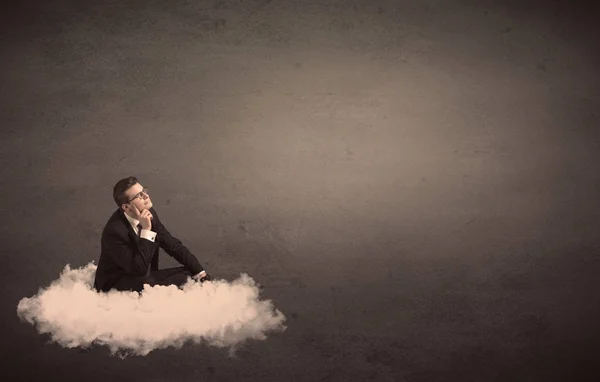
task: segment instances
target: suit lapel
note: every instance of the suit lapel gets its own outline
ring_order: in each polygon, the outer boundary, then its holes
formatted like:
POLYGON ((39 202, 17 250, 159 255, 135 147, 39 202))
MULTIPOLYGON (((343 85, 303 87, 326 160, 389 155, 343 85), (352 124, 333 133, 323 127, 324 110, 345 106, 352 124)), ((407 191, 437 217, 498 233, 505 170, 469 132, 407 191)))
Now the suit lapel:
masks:
POLYGON ((132 240, 138 243, 140 239, 139 234, 137 234, 127 218, 126 218, 124 213, 123 211, 119 209, 118 212, 120 216, 122 222, 127 230, 128 234, 132 240))

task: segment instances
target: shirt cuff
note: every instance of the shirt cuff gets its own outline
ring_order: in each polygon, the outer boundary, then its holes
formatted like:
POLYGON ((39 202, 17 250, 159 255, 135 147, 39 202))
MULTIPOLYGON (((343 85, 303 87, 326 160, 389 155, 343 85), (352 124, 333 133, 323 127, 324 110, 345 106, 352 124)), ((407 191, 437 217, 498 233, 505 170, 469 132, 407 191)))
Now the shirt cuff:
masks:
POLYGON ((150 230, 144 229, 142 229, 140 236, 140 237, 148 240, 152 242, 156 241, 155 240, 156 234, 157 233, 150 230))
POLYGON ((205 277, 204 276, 206 275, 206 271, 204 270, 193 276, 193 278, 205 277))

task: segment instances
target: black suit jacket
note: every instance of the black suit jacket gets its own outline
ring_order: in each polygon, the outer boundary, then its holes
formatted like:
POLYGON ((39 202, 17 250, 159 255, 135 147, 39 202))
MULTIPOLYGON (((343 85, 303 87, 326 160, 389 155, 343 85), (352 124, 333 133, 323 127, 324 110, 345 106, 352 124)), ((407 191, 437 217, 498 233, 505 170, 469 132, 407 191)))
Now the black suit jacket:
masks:
POLYGON ((158 260, 160 248, 187 268, 194 276, 204 269, 195 256, 176 238, 171 235, 161 222, 155 209, 149 208, 153 216, 151 230, 157 233, 156 237, 154 242, 139 237, 134 230, 121 209, 116 210, 108 221, 103 231, 101 241, 101 253, 95 276, 94 286, 97 291, 109 291, 117 280, 124 276, 145 276, 152 270, 158 270, 158 260))

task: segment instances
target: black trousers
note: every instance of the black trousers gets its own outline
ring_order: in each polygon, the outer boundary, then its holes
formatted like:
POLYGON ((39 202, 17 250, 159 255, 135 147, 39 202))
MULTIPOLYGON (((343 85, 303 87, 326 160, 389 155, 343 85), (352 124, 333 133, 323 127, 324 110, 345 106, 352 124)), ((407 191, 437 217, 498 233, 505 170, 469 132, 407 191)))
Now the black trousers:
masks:
POLYGON ((175 285, 179 287, 183 286, 186 282, 188 277, 193 276, 187 268, 183 267, 177 267, 160 270, 152 271, 147 276, 123 276, 114 284, 112 288, 122 291, 133 291, 142 292, 144 284, 149 284, 150 286, 161 285, 167 286, 170 285, 175 285))

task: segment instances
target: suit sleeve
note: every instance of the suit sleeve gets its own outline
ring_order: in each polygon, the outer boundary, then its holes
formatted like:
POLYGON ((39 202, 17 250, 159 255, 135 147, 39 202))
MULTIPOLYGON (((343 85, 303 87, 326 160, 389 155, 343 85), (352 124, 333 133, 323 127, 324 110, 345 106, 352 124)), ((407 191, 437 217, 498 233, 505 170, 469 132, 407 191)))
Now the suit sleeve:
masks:
POLYGON ((151 209, 153 217, 153 228, 157 233, 157 240, 159 245, 165 252, 187 268, 194 276, 204 270, 195 255, 190 252, 188 248, 183 245, 180 240, 171 235, 169 231, 167 230, 158 217, 154 209, 151 209))
POLYGON ((108 256, 127 273, 139 276, 145 275, 150 265, 153 254, 157 244, 148 240, 139 240, 139 243, 135 242, 132 245, 130 240, 126 233, 111 230, 103 233, 102 242, 103 252, 108 256))

